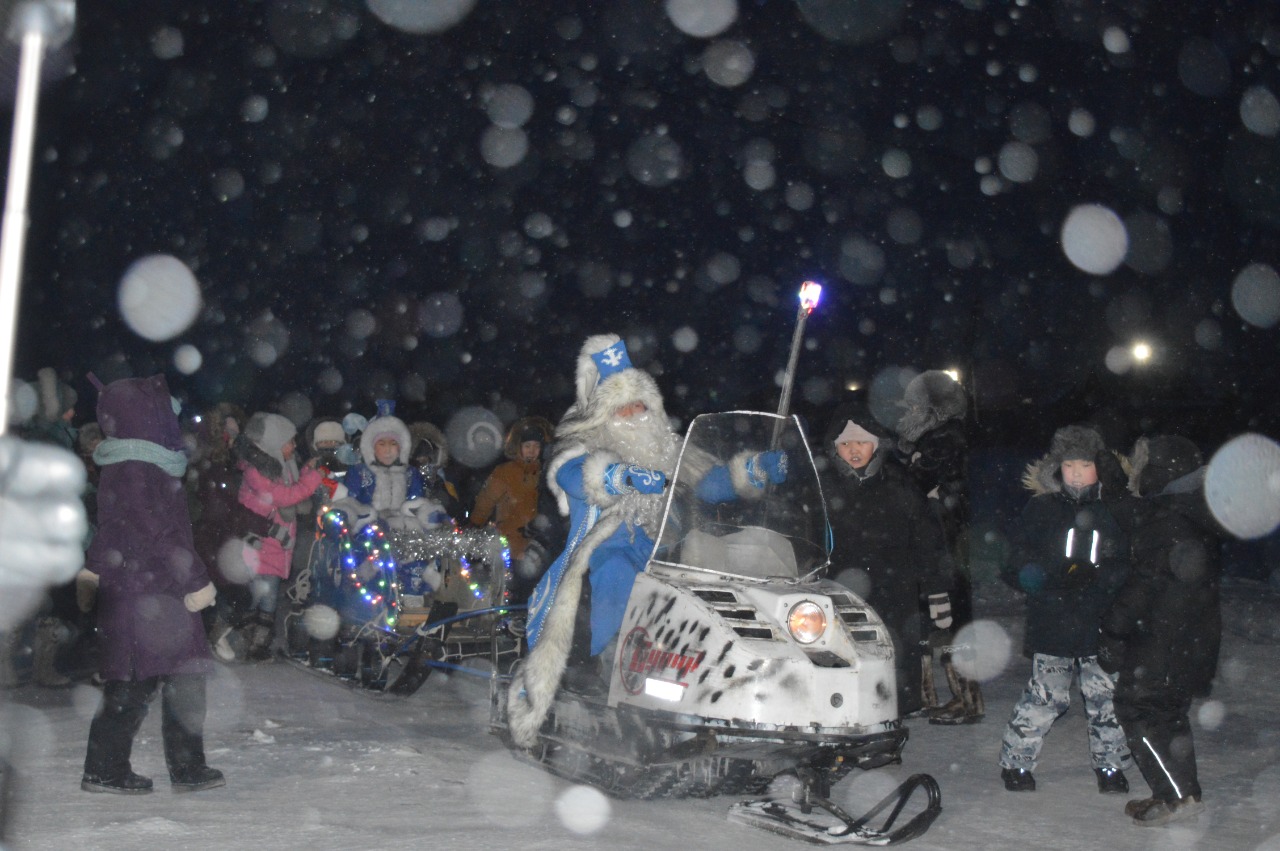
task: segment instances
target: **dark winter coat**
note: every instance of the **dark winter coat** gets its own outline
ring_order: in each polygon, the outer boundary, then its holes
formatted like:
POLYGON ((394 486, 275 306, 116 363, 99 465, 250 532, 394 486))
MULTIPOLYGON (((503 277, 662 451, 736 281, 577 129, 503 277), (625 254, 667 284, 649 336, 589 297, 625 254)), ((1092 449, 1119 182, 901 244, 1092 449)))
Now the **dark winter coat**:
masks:
POLYGON ((847 570, 846 583, 865 594, 867 600, 893 629, 918 637, 921 595, 952 590, 953 565, 937 515, 925 494, 902 466, 894 460, 891 433, 861 404, 849 404, 838 409, 828 427, 823 445, 828 462, 822 475, 822 486, 833 537, 831 574, 838 578, 847 570), (850 421, 857 424, 880 440, 870 463, 856 472, 839 455, 834 441, 850 421), (856 587, 865 579, 870 585, 865 589, 856 587))
POLYGON ((1142 500, 1132 546, 1133 568, 1102 623, 1108 655, 1117 660, 1122 682, 1131 682, 1140 692, 1171 690, 1190 696, 1206 694, 1216 671, 1221 633, 1219 602, 1221 532, 1204 501, 1202 484, 1188 479, 1172 483, 1163 494, 1142 500))
POLYGON ((1014 556, 1001 572, 1004 581, 1027 594, 1027 612, 1023 651, 1028 657, 1037 653, 1072 658, 1098 654, 1098 629, 1104 615, 1129 572, 1129 529, 1124 521, 1135 501, 1123 484, 1107 475, 1107 463, 1099 463, 1099 481, 1075 498, 1063 487, 1057 461, 1047 456, 1030 469, 1024 483, 1038 492, 1027 504, 1011 536, 1014 556))
MULTIPOLYGON (((102 644, 101 673, 106 680, 140 680, 159 675, 210 673, 213 666, 200 614, 187 611, 183 597, 206 586, 210 580, 204 564, 195 551, 183 480, 146 461, 129 460, 103 466, 100 474, 97 533, 86 557, 86 567, 100 577, 97 605, 102 644)), ((144 440, 178 452, 184 445, 164 376, 157 376, 116 381, 102 390, 97 405, 98 420, 108 438, 144 440)))
POLYGON ((969 516, 968 475, 969 447, 964 425, 961 420, 951 419, 924 433, 915 443, 903 443, 899 449, 899 456, 921 491, 935 499, 949 540, 955 541, 969 516))

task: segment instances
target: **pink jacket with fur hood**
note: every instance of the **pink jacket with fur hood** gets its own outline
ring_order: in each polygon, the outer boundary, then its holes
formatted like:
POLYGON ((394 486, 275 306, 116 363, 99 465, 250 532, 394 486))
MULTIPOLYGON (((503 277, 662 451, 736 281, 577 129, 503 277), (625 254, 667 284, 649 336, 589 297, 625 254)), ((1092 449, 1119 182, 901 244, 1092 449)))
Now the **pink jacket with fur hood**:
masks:
POLYGON ((287 419, 277 414, 257 413, 252 416, 235 446, 243 476, 238 498, 241 505, 275 524, 275 533, 261 539, 261 548, 256 551, 257 564, 251 565, 258 575, 288 577, 292 555, 297 535, 296 506, 307 501, 323 481, 322 475, 314 469, 306 468, 299 473, 292 459, 286 462, 281 450, 296 434, 296 429, 287 419))

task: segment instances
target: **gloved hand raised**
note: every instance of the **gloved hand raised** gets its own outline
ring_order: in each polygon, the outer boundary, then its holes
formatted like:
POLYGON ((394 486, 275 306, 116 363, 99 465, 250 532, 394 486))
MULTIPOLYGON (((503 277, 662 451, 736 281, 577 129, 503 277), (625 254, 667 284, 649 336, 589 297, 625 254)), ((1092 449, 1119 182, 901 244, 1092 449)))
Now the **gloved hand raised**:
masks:
POLYGON ((750 458, 746 463, 747 472, 753 484, 761 489, 767 483, 779 484, 786 481, 788 469, 788 456, 784 450, 773 450, 760 453, 750 458))
POLYGON ((942 630, 949 629, 953 622, 951 604, 948 594, 944 592, 929 595, 927 600, 929 617, 936 629, 942 630))

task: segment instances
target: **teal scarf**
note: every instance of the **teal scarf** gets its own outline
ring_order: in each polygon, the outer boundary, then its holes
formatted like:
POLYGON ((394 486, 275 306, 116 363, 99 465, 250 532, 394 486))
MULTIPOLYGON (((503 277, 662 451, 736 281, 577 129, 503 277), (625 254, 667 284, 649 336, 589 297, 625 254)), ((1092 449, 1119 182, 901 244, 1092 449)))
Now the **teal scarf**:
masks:
POLYGON ((106 438, 98 445, 93 454, 93 459, 96 464, 103 466, 128 461, 141 461, 156 465, 169 475, 176 477, 183 477, 189 461, 183 453, 165 448, 153 442, 139 439, 128 439, 106 438))

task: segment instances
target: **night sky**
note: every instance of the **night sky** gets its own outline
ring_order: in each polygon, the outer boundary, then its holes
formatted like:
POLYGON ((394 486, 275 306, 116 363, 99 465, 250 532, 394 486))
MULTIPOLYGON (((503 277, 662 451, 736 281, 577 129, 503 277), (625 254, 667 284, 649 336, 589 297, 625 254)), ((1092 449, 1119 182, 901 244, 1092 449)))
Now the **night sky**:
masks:
POLYGON ((702 0, 703 21, 726 9, 732 22, 710 35, 691 35, 690 0, 484 0, 440 33, 404 32, 408 0, 101 0, 80 4, 74 72, 43 89, 18 357, 19 376, 53 364, 88 399, 87 370, 108 378, 159 371, 196 407, 227 398, 257 409, 303 393, 318 412, 371 411, 373 398, 396 396, 406 414, 443 421, 464 405, 558 418, 570 401, 573 360, 585 335, 611 330, 626 336, 634 359, 657 376, 677 417, 744 406, 773 410, 795 320, 797 286, 808 277, 827 286, 799 365, 795 408, 815 418, 857 385, 892 384, 907 370, 956 367, 975 394, 979 421, 995 436, 1044 438, 1055 426, 1107 410, 1129 431, 1180 426, 1203 442, 1280 425, 1275 389, 1280 251, 1280 4, 1269 2, 898 0, 702 0), (158 343, 134 335, 117 309, 116 291, 131 262, 155 253, 179 258, 199 279, 204 308, 184 334, 158 343), (1078 204, 1099 204, 1123 220, 1129 250, 1115 270, 1094 276, 1070 262, 1060 238, 1064 220, 1078 204), (1129 365, 1122 353, 1138 338, 1155 348, 1149 365, 1129 365))

